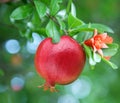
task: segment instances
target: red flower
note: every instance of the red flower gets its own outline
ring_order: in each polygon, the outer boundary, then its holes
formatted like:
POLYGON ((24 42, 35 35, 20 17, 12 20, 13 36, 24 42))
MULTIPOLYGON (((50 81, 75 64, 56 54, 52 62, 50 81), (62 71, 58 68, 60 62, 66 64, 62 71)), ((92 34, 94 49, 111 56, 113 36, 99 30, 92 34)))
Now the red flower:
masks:
POLYGON ((102 57, 103 55, 102 48, 108 48, 107 44, 111 44, 113 42, 113 38, 107 35, 107 33, 98 34, 97 29, 95 29, 94 32, 94 36, 91 38, 85 41, 84 43, 88 46, 92 47, 95 53, 97 51, 102 57))

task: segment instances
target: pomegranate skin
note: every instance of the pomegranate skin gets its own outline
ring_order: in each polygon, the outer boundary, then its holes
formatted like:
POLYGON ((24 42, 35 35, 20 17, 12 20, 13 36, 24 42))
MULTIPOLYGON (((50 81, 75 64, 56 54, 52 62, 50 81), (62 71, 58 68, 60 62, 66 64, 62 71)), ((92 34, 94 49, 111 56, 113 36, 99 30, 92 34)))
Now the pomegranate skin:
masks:
POLYGON ((52 38, 47 38, 42 41, 38 47, 36 52, 35 59, 35 66, 37 71, 46 81, 45 85, 43 86, 50 87, 54 87, 56 83, 57 84, 61 84, 63 85, 68 84, 72 82, 77 79, 83 69, 84 65, 85 65, 86 57, 83 49, 80 44, 78 44, 75 40, 68 36, 62 36, 59 42, 60 43, 52 43, 52 38))

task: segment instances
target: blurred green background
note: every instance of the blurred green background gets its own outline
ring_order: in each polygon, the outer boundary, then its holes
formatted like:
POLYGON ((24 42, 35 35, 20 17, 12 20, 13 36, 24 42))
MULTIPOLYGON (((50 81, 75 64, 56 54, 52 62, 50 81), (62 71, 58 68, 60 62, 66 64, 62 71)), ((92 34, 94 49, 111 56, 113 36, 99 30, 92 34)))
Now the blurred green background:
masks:
MULTIPOLYGON (((111 58, 111 62, 112 60, 118 67, 117 71, 112 69, 112 68, 105 64, 103 62, 98 64, 95 68, 95 70, 91 70, 88 64, 87 63, 81 75, 78 80, 77 80, 71 84, 65 86, 61 86, 57 85, 56 88, 60 91, 57 93, 51 93, 48 91, 45 92, 41 89, 36 87, 44 83, 44 80, 36 73, 34 65, 34 57, 35 51, 37 46, 43 38, 38 35, 37 33, 33 33, 34 42, 31 42, 25 38, 20 36, 18 29, 14 27, 10 21, 9 17, 12 11, 17 7, 30 0, 11 0, 8 3, 9 0, 0 0, 0 56, 0 103, 56 103, 120 103, 120 60, 119 62, 120 56, 120 49, 118 52, 115 56, 111 58)), ((91 22, 104 24, 109 26, 113 29, 115 33, 110 35, 114 38, 114 42, 118 43, 120 46, 120 0, 73 0, 73 1, 76 6, 77 13, 77 17, 81 19, 87 23, 91 22)), ((66 4, 67 0, 64 1, 64 7, 66 4)))

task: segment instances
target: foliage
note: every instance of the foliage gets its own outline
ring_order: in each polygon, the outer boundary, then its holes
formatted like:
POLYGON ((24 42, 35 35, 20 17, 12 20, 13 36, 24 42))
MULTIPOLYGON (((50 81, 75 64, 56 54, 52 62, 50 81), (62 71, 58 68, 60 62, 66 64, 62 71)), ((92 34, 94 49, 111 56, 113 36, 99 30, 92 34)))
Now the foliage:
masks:
MULTIPOLYGON (((47 37, 51 37, 53 39, 53 43, 55 43, 59 42, 60 38, 60 36, 64 34, 65 35, 70 35, 72 38, 75 34, 77 37, 77 33, 79 33, 85 31, 85 32, 87 31, 88 33, 92 31, 92 32, 96 29, 97 29, 99 33, 109 32, 110 33, 114 33, 112 29, 107 26, 106 26, 102 24, 91 23, 87 24, 85 23, 81 20, 76 17, 76 11, 74 3, 73 4, 72 0, 69 1, 67 7, 67 12, 65 7, 64 10, 65 14, 64 17, 61 15, 59 15, 60 9, 60 5, 62 2, 62 0, 51 0, 49 5, 47 5, 43 2, 39 0, 35 0, 31 3, 27 4, 23 6, 20 6, 13 11, 10 17, 11 21, 13 21, 13 23, 17 23, 14 21, 21 20, 20 22, 21 22, 25 21, 23 19, 29 18, 28 19, 32 26, 36 27, 34 28, 32 28, 26 29, 26 32, 24 33, 19 29, 22 34, 22 36, 26 35, 26 33, 27 31, 27 35, 31 35, 31 32, 36 31, 36 28, 39 28, 39 32, 37 32, 41 35, 47 35, 47 37), (32 12, 36 12, 38 13, 35 19, 38 18, 37 16, 39 16, 40 22, 38 22, 38 23, 42 24, 38 27, 34 26, 33 21, 32 23, 32 18, 35 14, 32 12), (46 32, 40 32, 43 27, 46 32), (42 23, 47 24, 43 26, 42 23), (74 11, 75 13, 72 12, 74 11), (73 6, 74 4, 74 8, 73 6), (35 5, 35 9, 34 7, 35 5)), ((86 53, 88 53, 89 57, 88 55, 90 65, 95 65, 98 61, 100 62, 99 58, 101 57, 96 55, 98 54, 90 52, 93 50, 88 48, 84 45, 86 53), (97 56, 94 56, 95 55, 97 56), (94 58, 96 59, 93 59, 94 58)), ((116 45, 112 46, 109 48, 108 49, 112 48, 114 52, 115 50, 116 52, 115 52, 111 54, 116 54, 117 51, 118 47, 117 43, 116 45)), ((116 68, 118 67, 116 66, 110 65, 111 67, 116 68)), ((84 33, 83 35, 87 35, 86 36, 86 38, 90 39, 87 36, 88 35, 84 33)), ((80 35, 77 39, 81 39, 80 35)), ((27 36, 27 38, 29 37, 33 37, 31 36, 27 36)), ((104 50, 104 54, 105 52, 106 50, 104 50)), ((37 23, 35 20, 36 24, 38 24, 37 23)), ((110 64, 112 63, 107 63, 110 64)), ((25 22, 27 23, 29 22, 25 22)), ((25 24, 27 25, 29 24, 25 24)), ((82 42, 84 42, 83 40, 82 42)), ((108 51, 110 50, 107 50, 108 51)))
POLYGON ((53 43, 57 43, 62 35, 68 35, 75 39, 84 47, 86 54, 87 58, 87 62, 84 70, 81 77, 78 79, 87 79, 83 77, 89 78, 91 82, 92 87, 90 94, 87 98, 79 98, 80 101, 84 103, 88 102, 91 103, 99 103, 104 102, 108 103, 119 102, 119 89, 120 83, 118 82, 119 78, 119 70, 113 70, 109 68, 117 69, 116 65, 111 62, 115 62, 119 68, 119 59, 120 55, 116 54, 119 50, 118 45, 119 41, 118 41, 119 35, 116 34, 120 32, 119 25, 119 0, 111 1, 112 0, 102 1, 98 0, 93 5, 92 1, 86 0, 82 1, 76 0, 15 0, 7 2, 3 0, 5 3, 0 4, 0 39, 0 43, 1 48, 0 55, 0 102, 3 103, 11 102, 14 103, 18 102, 23 103, 27 102, 32 103, 42 102, 47 103, 50 101, 56 103, 58 98, 64 94, 73 94, 67 89, 63 87, 57 87, 60 88, 60 93, 55 94, 51 94, 48 92, 44 92, 43 93, 41 89, 35 88, 43 82, 41 78, 35 73, 33 61, 34 57, 35 56, 27 52, 26 46, 26 42, 34 41, 33 33, 37 33, 41 38, 49 37, 53 37, 53 43), (84 41, 92 37, 95 28, 101 33, 107 32, 110 36, 114 37, 114 42, 118 42, 117 43, 108 44, 108 48, 102 49, 105 56, 115 56, 109 61, 100 56, 97 52, 93 52, 92 48, 84 44, 84 41), (5 45, 6 41, 13 38, 16 39, 20 42, 21 50, 17 55, 15 54, 10 54, 6 52, 5 45), (10 82, 12 78, 16 76, 20 77, 21 74, 24 80, 25 80, 25 84, 23 89, 19 91, 12 90, 10 82), (18 62, 14 62, 14 57, 17 58, 18 62), (104 24, 110 25, 113 29, 112 29, 104 24), (90 66, 94 71, 89 70, 90 66), (106 93, 102 93, 103 90, 106 93), (36 96, 33 97, 34 93, 36 96), (107 66, 110 65, 111 67, 107 66))

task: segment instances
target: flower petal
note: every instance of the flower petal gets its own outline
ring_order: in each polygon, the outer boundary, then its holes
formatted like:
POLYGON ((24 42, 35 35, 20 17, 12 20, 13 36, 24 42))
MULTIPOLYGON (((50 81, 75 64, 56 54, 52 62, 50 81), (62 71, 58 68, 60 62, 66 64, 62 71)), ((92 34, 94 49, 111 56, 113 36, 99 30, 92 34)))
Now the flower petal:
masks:
POLYGON ((93 44, 93 49, 95 53, 97 50, 97 49, 93 44))
POLYGON ((91 46, 92 48, 92 41, 93 40, 89 39, 84 42, 87 46, 91 46))
POLYGON ((99 54, 103 57, 103 52, 100 48, 99 50, 97 50, 99 54))
POLYGON ((113 42, 113 38, 109 36, 108 35, 104 41, 105 43, 110 44, 113 42))
POLYGON ((100 34, 100 35, 102 39, 102 40, 106 39, 107 35, 107 33, 102 33, 104 34, 100 34))
POLYGON ((101 44, 102 48, 108 48, 108 46, 104 43, 101 44))
POLYGON ((94 37, 95 40, 98 40, 96 39, 103 41, 106 39, 107 35, 107 33, 102 33, 104 34, 99 34, 94 37))
MULTIPOLYGON (((107 35, 107 33, 98 34, 97 29, 95 29, 94 32, 94 36, 91 38, 85 41, 84 43, 88 46, 92 47, 94 52, 98 52, 103 58, 104 56, 103 55, 102 47, 103 48, 108 48, 107 44, 111 44, 113 42, 113 38, 107 35)), ((108 61, 110 58, 111 57, 109 57, 105 57, 108 61)))

